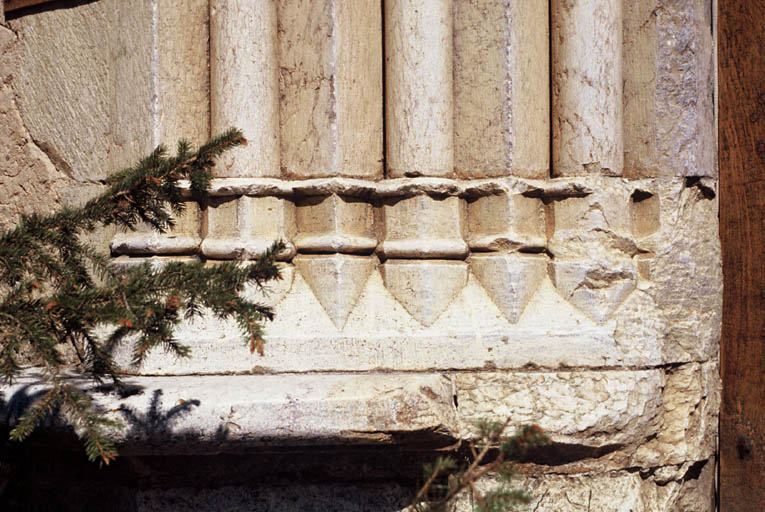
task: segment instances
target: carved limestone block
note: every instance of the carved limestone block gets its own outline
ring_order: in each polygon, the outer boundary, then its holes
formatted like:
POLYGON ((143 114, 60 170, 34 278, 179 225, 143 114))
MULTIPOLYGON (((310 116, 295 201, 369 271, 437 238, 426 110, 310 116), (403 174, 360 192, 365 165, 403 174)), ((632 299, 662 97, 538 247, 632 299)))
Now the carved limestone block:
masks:
POLYGON ((441 314, 454 300, 467 283, 468 271, 466 263, 458 261, 438 260, 390 260, 380 266, 384 283, 387 289, 406 310, 410 314, 419 322, 426 327, 432 325, 441 314))
POLYGON ((291 241, 294 237, 294 204, 282 198, 272 197, 256 198, 241 195, 241 197, 218 200, 209 204, 207 210, 207 234, 201 245, 201 252, 205 257, 217 259, 251 259, 256 257, 269 247, 279 238, 286 242, 286 249, 279 255, 280 259, 291 259, 295 253, 295 247, 291 241))
POLYGON ((437 198, 422 194, 402 199, 383 202, 382 210, 382 241, 378 247, 378 253, 383 258, 433 258, 464 259, 468 253, 468 247, 465 241, 466 221, 466 209, 464 201, 457 197, 437 198))
POLYGON ((294 260, 294 264, 309 286, 336 327, 342 330, 350 313, 355 306, 367 280, 377 264, 376 259, 371 257, 344 255, 346 254, 333 254, 331 255, 298 255, 294 260))
POLYGON ((252 2, 230 2, 226 0, 212 0, 210 7, 210 27, 211 127, 214 134, 233 126, 242 129, 249 144, 227 151, 219 160, 215 170, 216 175, 222 177, 247 176, 261 176, 278 177, 280 172, 279 90, 278 40, 277 35, 277 8, 275 0, 252 2))
POLYGON ((512 175, 533 178, 548 177, 550 160, 549 143, 549 95, 545 92, 549 86, 549 54, 548 3, 543 1, 511 0, 454 1, 454 163, 457 175, 466 178, 512 175))
POLYGON ((473 251, 512 251, 520 249, 531 249, 540 251, 546 246, 545 221, 543 204, 539 199, 526 197, 520 194, 503 193, 495 195, 486 195, 468 203, 469 236, 467 241, 473 251))
POLYGON ((453 123, 453 11, 452 0, 438 0, 427 2, 415 0, 392 0, 384 2, 385 17, 386 115, 386 141, 387 177, 416 176, 452 176, 454 163, 453 123))
POLYGON ((296 201, 296 212, 297 234, 294 241, 298 251, 313 252, 335 252, 351 254, 371 254, 377 246, 377 238, 375 232, 374 209, 370 203, 333 194, 328 196, 311 196, 300 198, 296 201))
POLYGON ((502 312, 509 322, 516 323, 531 298, 536 292, 547 274, 548 258, 543 255, 521 254, 472 254, 469 261, 471 269, 492 300, 502 312))
POLYGON ((277 0, 278 14, 279 77, 281 143, 281 167, 288 176, 311 177, 341 175, 372 178, 382 176, 382 11, 379 0, 358 0, 353 2, 322 0, 277 0))
POLYGON ((552 138, 553 170, 556 176, 578 176, 592 174, 618 176, 622 175, 623 159, 622 51, 622 0, 574 0, 565 2, 561 1, 551 2, 552 40, 552 138))

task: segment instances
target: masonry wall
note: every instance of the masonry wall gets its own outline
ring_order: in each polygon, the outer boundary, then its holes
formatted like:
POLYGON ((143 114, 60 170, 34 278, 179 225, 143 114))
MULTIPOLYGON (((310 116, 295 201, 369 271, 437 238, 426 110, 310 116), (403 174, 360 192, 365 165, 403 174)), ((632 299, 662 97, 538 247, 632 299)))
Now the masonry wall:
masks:
MULTIPOLYGON (((136 411, 191 404, 155 432, 136 423, 121 435, 125 458, 152 467, 184 456, 226 472, 223 456, 253 459, 286 450, 328 474, 325 480, 285 476, 260 482, 211 478, 195 501, 202 510, 220 503, 265 510, 291 499, 319 510, 401 510, 414 478, 396 466, 399 453, 415 468, 424 453, 471 437, 475 419, 511 417, 513 424, 536 422, 550 433, 555 445, 520 468, 542 511, 629 510, 713 510, 719 384, 718 359, 722 286, 718 232, 711 4, 704 0, 449 1, 341 1, 102 0, 66 8, 57 3, 5 21, 0 29, 0 223, 11 225, 16 214, 80 200, 97 191, 105 176, 161 144, 183 137, 197 142, 231 125, 242 127, 250 143, 220 162, 209 202, 191 205, 175 233, 161 236, 144 231, 102 235, 119 265, 171 259, 248 259, 281 236, 289 244, 282 256, 284 279, 261 299, 274 305, 277 319, 268 326, 264 356, 248 354, 235 327, 209 318, 184 327, 180 334, 195 356, 186 362, 153 353, 134 377, 145 391, 124 401, 136 411), (381 464, 372 473, 363 471, 367 448, 381 464), (332 460, 342 460, 345 471, 333 477, 332 460)), ((141 489, 119 484, 137 511, 187 505, 188 490, 200 486, 191 468, 185 480, 148 469, 141 489)), ((116 399, 97 395, 107 407, 116 399)))

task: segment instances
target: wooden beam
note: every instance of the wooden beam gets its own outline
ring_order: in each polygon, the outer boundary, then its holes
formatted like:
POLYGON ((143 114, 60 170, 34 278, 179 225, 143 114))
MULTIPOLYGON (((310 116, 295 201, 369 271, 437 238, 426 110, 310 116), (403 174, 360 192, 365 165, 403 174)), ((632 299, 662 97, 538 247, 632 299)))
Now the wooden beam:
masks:
POLYGON ((722 512, 765 510, 765 358, 765 80, 765 30, 765 0, 720 0, 718 15, 720 218, 720 226, 723 254, 724 289, 721 358, 723 388, 720 433, 720 503, 722 512))
POLYGON ((55 0, 5 0, 4 2, 5 12, 9 12, 14 10, 33 6, 44 3, 48 3, 55 0))

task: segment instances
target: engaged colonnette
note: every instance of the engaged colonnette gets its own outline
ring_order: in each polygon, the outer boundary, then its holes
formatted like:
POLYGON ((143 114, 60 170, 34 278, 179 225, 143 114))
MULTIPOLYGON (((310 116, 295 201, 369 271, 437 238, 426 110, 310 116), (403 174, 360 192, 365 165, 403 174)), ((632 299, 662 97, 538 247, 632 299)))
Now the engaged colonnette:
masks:
MULTIPOLYGON (((527 468, 527 484, 545 494, 538 511, 620 510, 711 510, 719 392, 718 359, 722 281, 717 221, 712 20, 707 1, 525 0, 379 0, 149 1, 139 6, 104 0, 9 21, 16 35, 18 107, 33 139, 43 142, 85 182, 103 177, 104 169, 130 161, 157 143, 191 137, 197 142, 232 125, 243 129, 249 142, 220 161, 209 200, 192 202, 173 233, 119 233, 110 242, 116 265, 197 258, 208 261, 253 258, 279 237, 288 244, 282 258, 284 279, 260 298, 274 307, 277 319, 268 325, 264 357, 248 356, 236 327, 208 318, 184 326, 179 335, 195 355, 185 362, 154 352, 140 370, 149 386, 162 386, 167 399, 198 398, 200 402, 175 428, 195 428, 210 444, 223 427, 228 441, 251 446, 404 446, 415 442, 436 447, 473 436, 473 420, 489 416, 538 423, 551 434, 556 449, 527 468), (103 63, 105 76, 88 85, 101 104, 41 78, 52 72, 77 85, 78 66, 103 63), (91 60, 40 67, 40 56, 51 49, 50 33, 57 33, 65 56, 83 50, 91 60), (227 386, 252 391, 214 399, 208 390, 227 386), (77 143, 92 133, 104 133, 104 122, 112 129, 90 148, 77 143), (70 122, 56 106, 69 102, 75 114, 70 122), (71 131, 51 128, 71 122, 71 131)), ((130 399, 138 408, 150 393, 130 399)), ((141 455, 140 442, 125 448, 141 455)), ((208 450, 202 442, 188 450, 208 450)))

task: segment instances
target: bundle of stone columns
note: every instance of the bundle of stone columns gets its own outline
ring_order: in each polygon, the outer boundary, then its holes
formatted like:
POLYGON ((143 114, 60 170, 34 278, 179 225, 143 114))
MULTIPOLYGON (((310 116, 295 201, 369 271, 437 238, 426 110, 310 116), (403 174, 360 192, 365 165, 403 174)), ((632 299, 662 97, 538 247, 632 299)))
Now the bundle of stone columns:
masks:
MULTIPOLYGON (((206 411, 205 400, 192 417, 217 416, 219 407, 304 423, 303 438, 316 445, 361 431, 369 442, 395 443, 371 433, 429 431, 457 440, 471 437, 471 421, 488 415, 541 424, 566 455, 540 462, 533 485, 550 491, 538 510, 610 510, 615 497, 639 510, 704 510, 703 497, 711 485, 719 385, 717 373, 721 279, 717 219, 711 13, 706 1, 534 0, 391 0, 251 1, 196 1, 182 18, 160 0, 151 10, 151 136, 154 143, 192 136, 199 141, 232 125, 243 129, 250 143, 227 154, 218 166, 209 201, 202 205, 191 202, 175 232, 161 235, 145 231, 117 235, 111 243, 116 263, 201 257, 208 261, 252 258, 278 238, 285 239, 284 280, 260 299, 274 305, 277 319, 268 326, 265 357, 247 357, 236 328, 209 318, 184 327, 179 334, 193 348, 194 358, 179 363, 160 353, 150 355, 141 372, 204 381, 198 374, 276 374, 287 389, 291 378, 305 389, 274 409, 257 393, 206 411), (188 33, 209 30, 209 42, 188 33)), ((226 418, 243 429, 229 432, 255 443, 282 432, 274 422, 226 418)))

